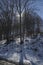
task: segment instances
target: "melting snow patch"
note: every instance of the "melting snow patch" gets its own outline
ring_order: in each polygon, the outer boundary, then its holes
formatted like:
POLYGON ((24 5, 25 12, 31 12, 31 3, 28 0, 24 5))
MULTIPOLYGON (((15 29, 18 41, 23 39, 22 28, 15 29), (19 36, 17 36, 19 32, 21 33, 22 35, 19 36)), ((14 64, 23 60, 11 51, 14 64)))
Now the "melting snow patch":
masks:
POLYGON ((12 61, 17 62, 19 63, 20 59, 20 55, 18 53, 14 53, 11 57, 7 58, 12 61))
POLYGON ((25 65, 32 65, 32 63, 28 60, 24 60, 23 63, 25 65))

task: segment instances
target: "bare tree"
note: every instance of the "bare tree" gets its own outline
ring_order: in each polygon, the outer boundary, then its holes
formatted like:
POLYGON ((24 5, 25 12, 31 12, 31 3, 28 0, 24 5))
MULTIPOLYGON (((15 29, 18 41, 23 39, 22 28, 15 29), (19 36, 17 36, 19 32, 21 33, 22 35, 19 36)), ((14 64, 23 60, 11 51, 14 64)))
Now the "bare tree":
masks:
MULTIPOLYGON (((9 0, 4 1, 6 0, 1 0, 0 3, 1 13, 0 13, 2 17, 3 15, 4 20, 5 18, 6 24, 6 36, 8 40, 10 33, 11 35, 12 30, 12 26, 14 19, 13 21, 14 17, 14 12, 17 13, 17 11, 20 16, 19 20, 20 19, 19 23, 20 21, 20 41, 22 41, 22 23, 21 18, 22 20, 21 16, 22 14, 25 10, 25 7, 27 10, 27 7, 30 11, 30 7, 29 9, 31 3, 31 6, 34 2, 34 0, 29 1, 31 0, 24 0, 26 1, 22 0, 11 0, 7 1, 9 0), (3 3, 3 4, 2 5, 2 3, 3 3)), ((16 14, 15 13, 15 15, 16 15, 16 14)), ((23 28, 24 30, 24 27, 23 28)))
MULTIPOLYGON (((25 9, 26 8, 28 7, 30 9, 29 7, 31 3, 32 5, 34 1, 30 0, 32 1, 28 0, 23 1, 25 0, 15 0, 17 12, 19 13, 20 17, 20 41, 22 41, 22 35, 21 30, 22 32, 21 27, 22 27, 21 24, 22 23, 21 19, 21 15, 22 13, 25 9)), ((24 27, 23 26, 23 28, 24 28, 24 27)))
POLYGON ((13 1, 11 0, 7 1, 9 0, 4 1, 6 0, 1 0, 0 3, 0 12, 1 10, 0 15, 3 20, 4 21, 1 23, 6 22, 6 24, 2 24, 6 26, 5 29, 6 27, 6 37, 8 41, 9 39, 9 35, 11 35, 12 30, 12 26, 14 15, 13 16, 14 10, 14 0, 13 1))

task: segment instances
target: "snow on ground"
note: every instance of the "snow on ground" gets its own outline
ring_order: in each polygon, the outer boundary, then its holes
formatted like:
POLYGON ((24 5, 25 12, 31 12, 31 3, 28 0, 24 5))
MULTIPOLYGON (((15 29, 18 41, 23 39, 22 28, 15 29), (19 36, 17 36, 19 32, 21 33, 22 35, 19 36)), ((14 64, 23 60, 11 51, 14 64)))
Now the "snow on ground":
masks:
POLYGON ((2 40, 1 42, 0 40, 0 45, 4 44, 4 42, 5 44, 7 40, 2 40))
MULTIPOLYGON (((17 45, 18 40, 15 42, 16 41, 10 42, 11 43, 6 46, 2 46, 4 47, 0 46, 0 57, 2 57, 15 62, 21 62, 22 64, 22 62, 26 65, 43 65, 43 37, 41 36, 37 36, 37 38, 36 39, 32 39, 27 37, 25 39, 24 44, 20 45, 19 42, 17 45)), ((5 45, 4 43, 3 45, 5 45)))

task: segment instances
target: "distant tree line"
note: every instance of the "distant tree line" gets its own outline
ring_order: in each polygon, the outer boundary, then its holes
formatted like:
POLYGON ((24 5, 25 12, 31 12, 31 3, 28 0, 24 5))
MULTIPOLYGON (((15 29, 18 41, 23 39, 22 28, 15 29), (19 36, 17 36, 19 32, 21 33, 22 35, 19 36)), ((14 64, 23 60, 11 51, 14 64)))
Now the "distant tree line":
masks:
POLYGON ((30 35, 34 34, 32 35, 40 33, 40 23, 42 20, 39 15, 36 14, 38 13, 32 12, 28 12, 24 13, 24 19, 23 17, 24 21, 23 19, 24 23, 23 24, 25 25, 23 25, 26 31, 28 37, 28 35, 30 35))

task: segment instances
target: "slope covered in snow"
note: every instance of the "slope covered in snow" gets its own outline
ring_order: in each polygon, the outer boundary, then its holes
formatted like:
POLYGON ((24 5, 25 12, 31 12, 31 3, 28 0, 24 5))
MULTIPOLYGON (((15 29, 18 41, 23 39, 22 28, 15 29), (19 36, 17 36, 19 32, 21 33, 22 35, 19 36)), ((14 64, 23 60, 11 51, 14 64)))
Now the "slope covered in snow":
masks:
POLYGON ((28 65, 29 63, 33 65, 43 65, 43 37, 42 36, 38 36, 36 39, 32 39, 27 37, 26 39, 29 39, 24 41, 24 44, 21 45, 19 43, 17 44, 17 42, 14 41, 13 42, 10 42, 10 44, 8 44, 7 46, 4 46, 2 48, 0 47, 0 57, 8 59, 9 60, 13 61, 13 62, 16 62, 16 63, 22 63, 22 62, 25 63, 26 65, 28 65), (26 63, 27 63, 27 64, 26 63))

